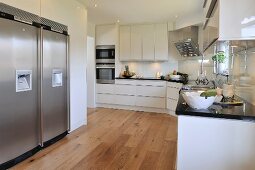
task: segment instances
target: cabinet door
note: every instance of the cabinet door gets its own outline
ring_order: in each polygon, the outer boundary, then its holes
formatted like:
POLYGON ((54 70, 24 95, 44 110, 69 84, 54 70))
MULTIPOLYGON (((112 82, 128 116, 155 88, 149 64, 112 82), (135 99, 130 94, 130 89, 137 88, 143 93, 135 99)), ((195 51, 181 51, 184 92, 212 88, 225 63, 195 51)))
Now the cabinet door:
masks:
POLYGON ((137 86, 136 89, 137 96, 153 97, 164 97, 162 98, 166 97, 166 87, 161 87, 145 86, 137 86))
POLYGON ((96 88, 97 94, 114 94, 115 85, 113 84, 96 84, 96 88))
POLYGON ((156 24, 155 27, 155 60, 158 61, 164 61, 168 60, 168 35, 167 24, 156 24))
POLYGON ((148 97, 137 96, 136 99, 136 106, 145 107, 160 108, 166 108, 166 99, 164 98, 148 97))
POLYGON ((115 94, 119 95, 123 95, 134 96, 136 95, 136 86, 128 85, 115 85, 115 94))
POLYGON ((155 57, 154 48, 154 25, 150 24, 151 25, 142 25, 141 27, 143 36, 142 39, 142 55, 143 53, 142 59, 145 61, 154 61, 155 57))
POLYGON ((220 27, 220 40, 230 40, 255 39, 255 23, 254 18, 255 14, 255 10, 254 6, 255 4, 254 0, 221 0, 220 2, 219 0, 220 19, 219 23, 220 27))
POLYGON ((115 25, 103 25, 101 26, 97 26, 96 29, 96 45, 114 45, 116 44, 117 30, 115 25))
POLYGON ((131 27, 129 26, 120 26, 120 61, 126 61, 130 60, 131 54, 131 27))
POLYGON ((142 59, 142 27, 139 25, 134 25, 136 26, 131 26, 131 53, 130 60, 136 60, 141 61, 142 59))
POLYGON ((115 95, 109 94, 96 94, 96 102, 102 104, 113 104, 114 98, 115 100, 115 95))

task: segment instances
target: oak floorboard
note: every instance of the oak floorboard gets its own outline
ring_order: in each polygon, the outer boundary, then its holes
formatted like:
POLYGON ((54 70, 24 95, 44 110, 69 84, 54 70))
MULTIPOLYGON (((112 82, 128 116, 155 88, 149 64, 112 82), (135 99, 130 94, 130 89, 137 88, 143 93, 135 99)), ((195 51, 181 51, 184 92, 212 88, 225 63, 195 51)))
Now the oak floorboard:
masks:
POLYGON ((176 162, 177 136, 177 120, 176 118, 166 114, 141 112, 103 108, 97 108, 95 109, 88 109, 88 124, 83 126, 69 134, 63 139, 41 151, 12 168, 10 169, 21 170, 51 170, 60 169, 67 170, 71 169, 76 170, 118 170, 122 169, 129 170, 136 170, 140 169, 147 170, 153 169, 158 170, 174 170, 176 162))

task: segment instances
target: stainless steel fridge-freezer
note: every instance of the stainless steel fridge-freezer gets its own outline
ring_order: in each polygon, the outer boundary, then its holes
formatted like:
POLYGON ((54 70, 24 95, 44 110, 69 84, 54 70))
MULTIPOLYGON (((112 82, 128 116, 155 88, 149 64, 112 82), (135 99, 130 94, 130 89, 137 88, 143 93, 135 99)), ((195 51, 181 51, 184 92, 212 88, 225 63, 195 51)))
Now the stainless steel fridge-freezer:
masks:
POLYGON ((9 6, 0 2, 0 170, 9 168, 32 155, 38 151, 57 141, 67 135, 69 128, 69 108, 68 49, 68 42, 67 27, 61 24, 9 6))
POLYGON ((9 20, 0 18, 0 164, 2 164, 38 147, 39 141, 39 124, 38 95, 38 70, 37 66, 38 60, 38 52, 37 48, 38 38, 38 29, 35 27, 9 20))
POLYGON ((42 132, 43 145, 46 146, 55 141, 52 139, 60 137, 66 134, 68 127, 68 115, 67 108, 68 106, 66 101, 68 96, 67 91, 67 66, 68 62, 67 58, 68 48, 68 37, 65 35, 46 30, 42 30, 42 58, 42 103, 41 107, 42 111, 42 132))

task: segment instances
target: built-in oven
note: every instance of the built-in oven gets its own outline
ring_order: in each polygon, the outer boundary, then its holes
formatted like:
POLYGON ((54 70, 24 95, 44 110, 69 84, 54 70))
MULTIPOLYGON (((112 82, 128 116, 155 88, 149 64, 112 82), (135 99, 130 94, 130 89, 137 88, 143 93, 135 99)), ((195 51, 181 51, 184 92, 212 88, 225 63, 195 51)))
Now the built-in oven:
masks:
POLYGON ((96 67, 96 75, 97 83, 102 84, 114 84, 115 82, 115 64, 98 64, 97 62, 96 67))
POLYGON ((96 49, 96 63, 115 63, 115 46, 113 45, 100 45, 102 46, 97 46, 96 49))

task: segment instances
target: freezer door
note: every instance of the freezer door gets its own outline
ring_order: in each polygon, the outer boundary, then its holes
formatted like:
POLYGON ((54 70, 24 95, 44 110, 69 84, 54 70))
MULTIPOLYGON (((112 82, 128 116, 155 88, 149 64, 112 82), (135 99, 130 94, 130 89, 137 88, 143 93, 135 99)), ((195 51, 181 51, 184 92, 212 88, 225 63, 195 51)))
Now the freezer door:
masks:
POLYGON ((0 18, 0 164, 4 163, 17 157, 37 147, 39 143, 38 138, 39 129, 38 124, 39 117, 38 114, 38 98, 37 69, 38 47, 37 49, 38 39, 38 29, 32 26, 0 18))
POLYGON ((43 126, 43 142, 46 142, 63 133, 67 131, 68 127, 67 98, 67 36, 57 33, 45 30, 43 30, 43 67, 42 65, 43 70, 42 93, 42 104, 43 126))

